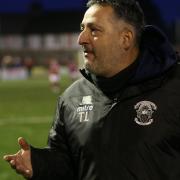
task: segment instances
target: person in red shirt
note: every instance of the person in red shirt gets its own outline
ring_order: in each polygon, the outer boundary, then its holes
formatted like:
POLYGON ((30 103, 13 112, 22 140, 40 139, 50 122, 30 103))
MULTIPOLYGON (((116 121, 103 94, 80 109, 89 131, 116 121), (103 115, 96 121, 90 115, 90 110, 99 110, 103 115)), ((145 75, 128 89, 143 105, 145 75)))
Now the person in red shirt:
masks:
POLYGON ((55 59, 51 59, 49 62, 49 78, 50 86, 53 92, 59 92, 60 84, 60 67, 59 62, 55 59))

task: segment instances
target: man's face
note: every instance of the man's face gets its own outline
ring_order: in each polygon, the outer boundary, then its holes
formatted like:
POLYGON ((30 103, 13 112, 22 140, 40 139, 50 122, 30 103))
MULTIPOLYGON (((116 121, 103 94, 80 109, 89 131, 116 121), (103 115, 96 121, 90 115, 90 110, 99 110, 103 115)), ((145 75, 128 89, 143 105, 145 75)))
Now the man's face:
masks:
POLYGON ((121 37, 122 32, 125 27, 124 21, 121 22, 115 15, 114 11, 113 11, 112 7, 108 6, 92 5, 86 12, 82 21, 81 26, 81 32, 78 39, 78 43, 83 47, 84 53, 85 67, 91 72, 97 75, 106 77, 110 77, 117 73, 122 69, 123 63, 121 62, 123 50, 122 49, 122 41, 121 37))

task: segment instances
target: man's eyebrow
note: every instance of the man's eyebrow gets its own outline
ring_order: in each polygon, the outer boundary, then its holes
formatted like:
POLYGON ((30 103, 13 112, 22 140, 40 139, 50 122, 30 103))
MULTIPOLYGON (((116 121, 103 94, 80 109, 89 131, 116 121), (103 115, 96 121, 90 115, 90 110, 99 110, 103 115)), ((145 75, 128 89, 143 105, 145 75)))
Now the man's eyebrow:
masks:
MULTIPOLYGON (((87 27, 95 27, 101 29, 103 29, 101 26, 94 23, 87 23, 87 27)), ((86 25, 84 23, 80 23, 80 28, 82 28, 86 25)))

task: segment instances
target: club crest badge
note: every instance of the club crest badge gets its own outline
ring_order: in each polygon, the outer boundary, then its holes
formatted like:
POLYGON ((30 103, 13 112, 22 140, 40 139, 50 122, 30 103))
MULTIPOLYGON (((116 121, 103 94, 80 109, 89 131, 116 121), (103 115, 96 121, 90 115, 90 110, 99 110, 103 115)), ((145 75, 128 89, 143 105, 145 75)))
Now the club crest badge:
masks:
POLYGON ((137 113, 137 117, 134 118, 136 119, 134 119, 137 124, 140 125, 145 126, 149 125, 153 123, 153 116, 152 118, 154 111, 158 110, 157 109, 157 107, 153 102, 147 101, 141 101, 137 103, 134 107, 134 109, 135 109, 137 113))

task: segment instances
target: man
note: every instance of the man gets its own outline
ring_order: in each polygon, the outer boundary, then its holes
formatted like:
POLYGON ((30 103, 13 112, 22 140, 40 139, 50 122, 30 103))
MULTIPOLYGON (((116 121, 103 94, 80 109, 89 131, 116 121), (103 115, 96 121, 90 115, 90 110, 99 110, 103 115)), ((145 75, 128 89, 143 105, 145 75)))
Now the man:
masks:
POLYGON ((178 66, 177 65, 177 57, 167 39, 161 31, 154 27, 150 26, 144 26, 144 19, 142 11, 138 4, 133 0, 89 0, 88 7, 81 24, 81 31, 78 41, 83 48, 85 69, 80 71, 84 77, 77 81, 68 88, 59 99, 55 119, 49 135, 48 147, 44 149, 40 149, 32 147, 22 138, 18 139, 21 149, 16 155, 8 155, 4 157, 17 172, 30 179, 37 180, 47 179, 50 180, 180 180, 180 174, 180 88, 179 86, 180 82, 177 77, 178 66))

